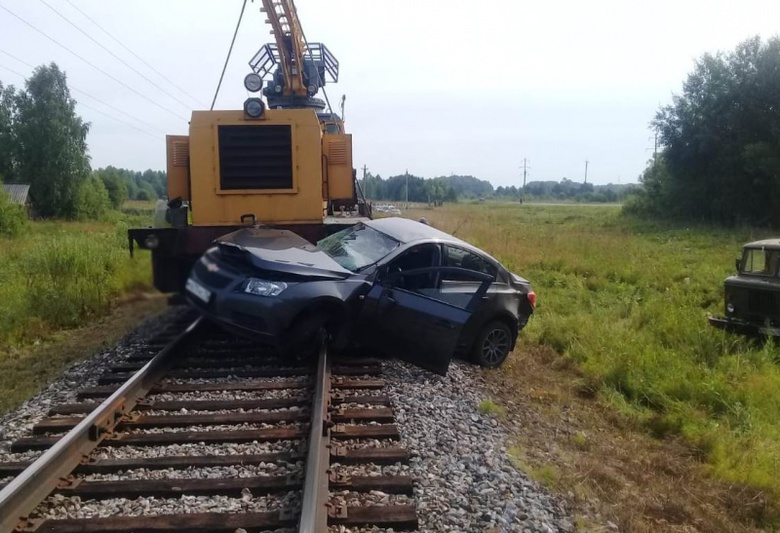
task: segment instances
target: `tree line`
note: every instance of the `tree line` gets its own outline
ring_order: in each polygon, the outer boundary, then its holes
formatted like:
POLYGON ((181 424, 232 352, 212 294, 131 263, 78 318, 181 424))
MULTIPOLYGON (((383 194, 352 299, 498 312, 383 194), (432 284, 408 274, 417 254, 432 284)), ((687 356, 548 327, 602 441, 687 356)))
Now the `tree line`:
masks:
POLYGON ((532 181, 527 183, 525 187, 512 186, 508 187, 498 187, 495 192, 495 196, 503 198, 516 199, 529 199, 538 200, 586 202, 593 203, 608 203, 621 202, 636 192, 640 187, 636 184, 617 184, 595 185, 587 182, 581 183, 570 180, 564 177, 561 181, 532 181))
POLYGON ((525 199, 594 202, 618 202, 639 190, 637 184, 618 184, 596 185, 588 183, 578 183, 565 178, 560 181, 534 181, 527 183, 525 187, 509 186, 500 186, 496 188, 488 181, 467 175, 453 175, 427 179, 409 174, 397 175, 386 179, 367 173, 366 177, 360 181, 361 188, 368 199, 378 201, 405 202, 408 187, 408 201, 439 204, 445 201, 452 202, 462 199, 484 199, 493 198, 513 200, 521 200, 525 199))
POLYGON ((740 43, 733 52, 706 54, 695 63, 694 68, 683 84, 682 93, 673 96, 672 102, 658 110, 652 123, 658 134, 662 150, 650 161, 640 178, 643 188, 636 200, 625 206, 628 211, 643 215, 693 219, 729 224, 743 223, 776 226, 780 225, 780 40, 777 36, 763 43, 758 36, 740 43))
POLYGON ((86 140, 90 125, 75 112, 76 101, 71 97, 65 73, 54 63, 36 68, 21 90, 0 83, 0 181, 30 184, 30 194, 36 214, 43 218, 88 219, 100 218, 113 208, 119 208, 126 199, 151 200, 165 195, 166 173, 150 170, 143 173, 109 167, 92 172, 86 140))

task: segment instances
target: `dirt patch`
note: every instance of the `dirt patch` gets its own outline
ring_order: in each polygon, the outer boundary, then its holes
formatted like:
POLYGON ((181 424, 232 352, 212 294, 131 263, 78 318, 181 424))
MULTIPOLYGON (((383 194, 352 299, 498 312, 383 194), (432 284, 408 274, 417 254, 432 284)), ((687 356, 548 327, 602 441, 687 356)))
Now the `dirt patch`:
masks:
POLYGON ((85 327, 54 333, 33 345, 17 348, 11 348, 0 357, 0 415, 5 414, 32 396, 59 376, 65 368, 71 364, 82 360, 114 344, 143 321, 160 313, 167 307, 166 296, 156 293, 134 293, 118 301, 112 312, 103 318, 85 327))
POLYGON ((705 464, 700 462, 700 454, 676 438, 654 439, 640 427, 620 416, 588 390, 577 385, 583 381, 575 369, 563 358, 547 347, 535 347, 514 353, 505 367, 498 371, 485 371, 484 376, 496 395, 495 401, 505 410, 501 417, 510 428, 516 441, 510 451, 520 468, 555 492, 562 493, 573 506, 579 529, 586 531, 672 532, 757 532, 769 509, 767 500, 757 490, 725 484, 708 476, 705 464))

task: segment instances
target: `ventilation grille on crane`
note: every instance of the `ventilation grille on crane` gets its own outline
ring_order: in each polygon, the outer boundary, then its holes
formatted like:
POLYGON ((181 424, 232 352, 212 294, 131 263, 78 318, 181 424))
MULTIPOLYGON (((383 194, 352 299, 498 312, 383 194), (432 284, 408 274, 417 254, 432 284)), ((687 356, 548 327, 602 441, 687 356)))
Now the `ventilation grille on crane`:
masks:
POLYGON ((330 165, 343 165, 347 163, 347 148, 346 144, 342 139, 337 141, 330 141, 328 144, 328 152, 330 165))
POLYGON ((183 140, 181 141, 173 141, 172 145, 173 147, 173 167, 189 167, 189 144, 188 140, 183 140))
POLYGON ((225 190, 252 189, 292 189, 293 183, 291 127, 283 125, 229 125, 218 127, 220 175, 220 189, 225 190))

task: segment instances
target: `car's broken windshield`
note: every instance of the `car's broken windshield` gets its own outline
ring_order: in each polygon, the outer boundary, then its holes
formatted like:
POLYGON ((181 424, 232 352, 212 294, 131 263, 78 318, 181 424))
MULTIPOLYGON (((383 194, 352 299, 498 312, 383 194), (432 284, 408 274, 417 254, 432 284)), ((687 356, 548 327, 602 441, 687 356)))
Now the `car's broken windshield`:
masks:
POLYGON ((399 242, 382 233, 362 224, 358 224, 354 226, 336 233, 319 241, 316 246, 320 250, 326 253, 343 267, 354 272, 377 262, 399 246, 399 242))

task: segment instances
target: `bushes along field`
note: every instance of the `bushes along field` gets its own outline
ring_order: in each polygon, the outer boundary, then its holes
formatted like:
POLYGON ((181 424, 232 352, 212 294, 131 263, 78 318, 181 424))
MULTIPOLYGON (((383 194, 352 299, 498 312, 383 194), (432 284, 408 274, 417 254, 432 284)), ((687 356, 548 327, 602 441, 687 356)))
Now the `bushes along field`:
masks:
POLYGON ((29 342, 58 329, 74 327, 106 313, 116 297, 129 290, 150 285, 151 269, 148 254, 140 253, 132 260, 128 256, 126 230, 131 225, 143 225, 142 220, 131 220, 125 215, 124 220, 115 224, 105 223, 30 222, 23 237, 11 238, 0 234, 0 303, 0 346, 29 342))

